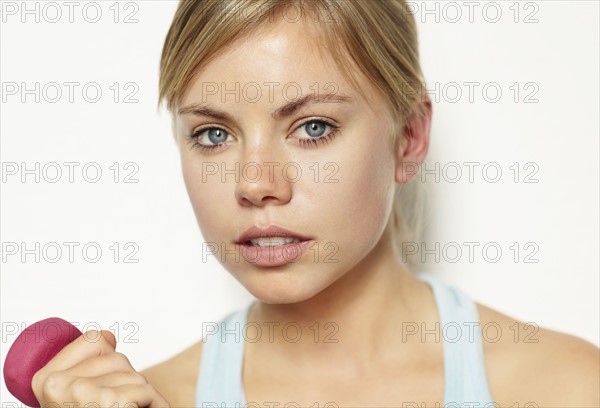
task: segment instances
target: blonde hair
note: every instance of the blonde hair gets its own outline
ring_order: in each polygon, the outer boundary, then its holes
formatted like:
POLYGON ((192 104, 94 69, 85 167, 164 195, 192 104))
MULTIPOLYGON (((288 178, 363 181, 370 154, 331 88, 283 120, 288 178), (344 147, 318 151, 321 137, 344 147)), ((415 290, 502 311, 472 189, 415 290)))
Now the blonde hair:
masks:
MULTIPOLYGON (((301 13, 303 21, 312 17, 324 38, 325 47, 346 79, 362 94, 354 73, 345 62, 348 56, 366 77, 384 97, 393 118, 391 139, 393 148, 404 142, 401 130, 411 117, 425 114, 423 106, 425 84, 419 61, 417 34, 414 18, 405 0, 181 0, 165 40, 160 63, 159 104, 165 99, 169 110, 174 115, 181 98, 197 71, 228 45, 273 18, 274 13, 280 12, 285 16, 290 7, 301 13)), ((396 185, 394 201, 393 221, 396 234, 396 247, 407 260, 404 242, 419 242, 423 227, 424 191, 417 168, 416 173, 408 183, 396 185)), ((409 263, 415 262, 411 256, 409 263)))

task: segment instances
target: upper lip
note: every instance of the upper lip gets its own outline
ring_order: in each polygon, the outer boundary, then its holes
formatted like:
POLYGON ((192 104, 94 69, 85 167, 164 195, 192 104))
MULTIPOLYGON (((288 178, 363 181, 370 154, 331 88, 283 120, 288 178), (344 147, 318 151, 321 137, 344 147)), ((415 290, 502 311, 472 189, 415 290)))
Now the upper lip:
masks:
POLYGON ((286 229, 275 225, 272 225, 266 228, 261 228, 255 225, 251 227, 242 233, 238 238, 235 244, 242 244, 253 239, 260 238, 278 237, 293 238, 298 239, 302 241, 311 240, 312 238, 286 229))

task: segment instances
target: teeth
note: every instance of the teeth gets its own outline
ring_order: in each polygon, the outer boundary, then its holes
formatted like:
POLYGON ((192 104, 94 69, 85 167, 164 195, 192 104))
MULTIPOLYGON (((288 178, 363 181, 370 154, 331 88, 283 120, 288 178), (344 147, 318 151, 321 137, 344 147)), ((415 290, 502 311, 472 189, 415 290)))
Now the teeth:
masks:
POLYGON ((299 243, 301 240, 293 238, 277 237, 270 237, 268 238, 258 238, 250 240, 249 242, 252 246, 256 246, 267 247, 278 246, 293 243, 299 243))

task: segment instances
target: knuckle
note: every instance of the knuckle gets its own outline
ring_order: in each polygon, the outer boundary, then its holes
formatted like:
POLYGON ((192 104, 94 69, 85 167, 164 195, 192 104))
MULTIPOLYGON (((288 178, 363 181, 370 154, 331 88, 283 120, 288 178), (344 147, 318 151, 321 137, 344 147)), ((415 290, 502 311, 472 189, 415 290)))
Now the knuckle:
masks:
POLYGON ((40 393, 43 389, 43 384, 45 380, 46 376, 44 370, 42 369, 33 374, 31 384, 32 390, 38 399, 39 399, 39 395, 40 393))
POLYGON ((88 398, 91 393, 91 384, 88 379, 83 377, 79 377, 74 380, 71 384, 71 393, 76 400, 82 400, 88 398))
POLYGON ((62 395, 64 395, 66 388, 66 384, 67 382, 65 377, 62 373, 58 372, 48 374, 42 384, 42 389, 44 398, 51 401, 60 400, 62 395))
POLYGON ((113 406, 118 399, 117 393, 114 389, 110 388, 102 388, 98 391, 97 402, 101 407, 109 407, 113 406))
POLYGON ((89 330, 85 332, 82 335, 85 341, 89 343, 97 343, 103 340, 100 332, 96 330, 89 330))
POLYGON ((120 367, 122 367, 128 369, 133 369, 129 360, 123 353, 118 352, 114 352, 109 354, 109 357, 114 364, 120 367))
POLYGON ((95 330, 86 331, 82 336, 85 341, 86 347, 91 348, 94 352, 94 354, 98 355, 102 354, 103 349, 105 349, 105 340, 99 331, 95 330))
POLYGON ((135 372, 130 372, 131 382, 135 384, 142 384, 140 385, 148 384, 148 382, 146 378, 143 374, 133 371, 135 372))

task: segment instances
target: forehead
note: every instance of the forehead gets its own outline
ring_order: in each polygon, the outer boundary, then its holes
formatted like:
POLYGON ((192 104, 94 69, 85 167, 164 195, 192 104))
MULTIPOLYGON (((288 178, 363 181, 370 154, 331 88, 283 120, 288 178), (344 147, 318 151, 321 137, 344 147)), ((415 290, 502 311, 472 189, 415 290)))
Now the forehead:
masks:
MULTIPOLYGON (((309 93, 336 92, 352 96, 358 100, 362 99, 360 93, 355 90, 338 68, 327 48, 323 35, 316 25, 302 20, 294 22, 281 19, 273 22, 265 22, 250 33, 238 39, 216 54, 193 77, 182 96, 180 107, 192 102, 197 102, 199 97, 208 100, 207 89, 218 88, 217 97, 230 90, 232 94, 249 89, 250 94, 256 86, 273 91, 270 99, 271 103, 283 92, 285 99, 294 99, 309 93)), ((366 98, 371 102, 378 97, 372 86, 355 68, 356 77, 366 98)), ((349 58, 342 63, 355 67, 349 58)))

